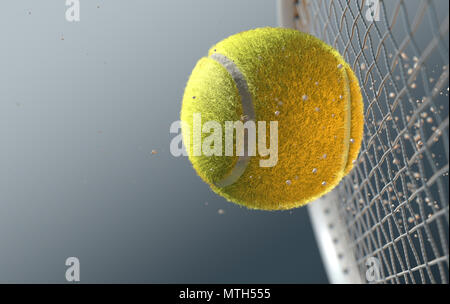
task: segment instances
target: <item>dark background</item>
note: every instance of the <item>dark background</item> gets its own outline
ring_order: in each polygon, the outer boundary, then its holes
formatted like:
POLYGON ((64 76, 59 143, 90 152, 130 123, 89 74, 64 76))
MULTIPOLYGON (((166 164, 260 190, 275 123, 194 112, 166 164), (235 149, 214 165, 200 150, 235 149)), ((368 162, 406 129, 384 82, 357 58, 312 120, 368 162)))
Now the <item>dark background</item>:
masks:
POLYGON ((179 116, 184 86, 193 67, 213 44, 234 33, 256 27, 276 25, 276 6, 273 0, 197 0, 193 1, 95 0, 81 0, 81 22, 71 24, 65 20, 65 1, 5 0, 0 5, 0 282, 65 282, 66 257, 79 257, 81 265, 81 283, 133 283, 319 283, 327 281, 305 207, 285 212, 250 211, 234 205, 217 196, 198 177, 186 157, 175 158, 170 154, 169 145, 174 135, 169 133, 169 127, 179 116))

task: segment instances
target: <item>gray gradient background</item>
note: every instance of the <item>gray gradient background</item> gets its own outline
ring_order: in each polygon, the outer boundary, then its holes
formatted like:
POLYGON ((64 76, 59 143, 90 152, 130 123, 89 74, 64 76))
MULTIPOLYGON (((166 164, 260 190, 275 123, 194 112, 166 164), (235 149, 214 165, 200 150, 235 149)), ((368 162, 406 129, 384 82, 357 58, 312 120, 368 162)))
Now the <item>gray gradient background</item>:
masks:
POLYGON ((178 118, 184 86, 195 63, 216 42, 234 33, 256 27, 276 25, 275 1, 269 0, 197 0, 193 1, 81 0, 81 23, 67 23, 64 0, 1 0, 0 8, 0 282, 65 282, 65 258, 77 256, 81 263, 81 282, 192 283, 303 282, 318 283, 327 281, 305 208, 275 213, 251 211, 236 206, 215 195, 194 172, 187 158, 174 158, 169 151, 169 125, 178 118), (218 209, 223 209, 226 214, 218 215, 218 209), (153 148, 159 154, 150 155, 153 148))

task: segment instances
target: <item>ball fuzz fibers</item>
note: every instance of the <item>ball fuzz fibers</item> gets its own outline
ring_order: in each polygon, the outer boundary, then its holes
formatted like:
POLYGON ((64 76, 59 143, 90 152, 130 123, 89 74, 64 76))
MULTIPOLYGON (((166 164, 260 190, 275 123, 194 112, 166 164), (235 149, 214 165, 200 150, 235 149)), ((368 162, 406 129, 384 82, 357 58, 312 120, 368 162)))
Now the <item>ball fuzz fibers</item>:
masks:
MULTIPOLYGON (((260 28, 233 35, 218 43, 210 49, 208 56, 200 59, 191 74, 185 89, 181 111, 182 133, 189 158, 198 174, 216 193, 235 203, 254 209, 274 210, 298 207, 318 198, 333 189, 352 168, 359 152, 363 133, 363 103, 358 81, 350 67, 336 50, 313 36, 292 29, 272 28, 260 28), (261 167, 259 156, 243 157, 235 154, 231 156, 200 155, 194 151, 193 121, 197 114, 201 114, 201 122, 217 121, 224 131, 226 121, 267 121, 267 136, 269 136, 269 121, 278 121, 278 161, 273 167, 261 167)), ((209 133, 201 133, 201 140, 207 139, 209 133)), ((225 138, 220 146, 225 150, 225 138)))

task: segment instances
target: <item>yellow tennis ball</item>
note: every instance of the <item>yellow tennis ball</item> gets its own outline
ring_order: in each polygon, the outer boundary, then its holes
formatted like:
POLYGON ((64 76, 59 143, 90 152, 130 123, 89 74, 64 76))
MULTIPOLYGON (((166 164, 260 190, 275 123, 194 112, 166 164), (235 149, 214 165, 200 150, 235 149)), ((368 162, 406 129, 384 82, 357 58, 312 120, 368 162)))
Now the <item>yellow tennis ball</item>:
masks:
POLYGON ((350 67, 336 50, 313 36, 292 29, 272 28, 260 28, 233 35, 218 43, 210 49, 208 57, 200 59, 192 72, 185 89, 181 113, 183 141, 190 159, 197 173, 213 190, 228 200, 253 209, 277 210, 298 207, 318 198, 335 187, 352 168, 359 152, 363 133, 363 103, 358 81, 350 67), (231 142, 225 138, 231 121, 244 123, 253 122, 256 127, 256 156, 251 156, 249 147, 244 154, 240 153, 242 146, 251 142, 250 135, 238 142, 238 130, 232 131, 235 138, 232 143, 233 155, 224 153, 231 142), (270 144, 277 145, 277 151, 271 146, 273 155, 261 152, 259 146, 269 148, 270 144), (274 166, 262 166, 260 162, 271 158, 276 161, 274 166), (259 122, 266 122, 266 135, 259 126, 259 122), (277 123, 277 132, 269 127, 271 122, 277 123), (276 132, 279 141, 270 142, 276 132), (220 140, 213 140, 213 135, 221 135, 220 140), (265 141, 261 146, 260 139, 265 141))

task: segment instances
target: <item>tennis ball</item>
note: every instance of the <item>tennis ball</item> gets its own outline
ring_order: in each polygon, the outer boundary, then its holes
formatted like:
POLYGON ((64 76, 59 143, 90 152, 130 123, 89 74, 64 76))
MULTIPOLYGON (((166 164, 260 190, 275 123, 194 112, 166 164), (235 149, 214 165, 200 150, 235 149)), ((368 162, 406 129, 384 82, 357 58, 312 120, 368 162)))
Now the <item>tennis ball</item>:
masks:
POLYGON ((352 168, 359 152, 363 133, 363 103, 358 81, 350 67, 336 50, 313 36, 292 29, 272 28, 260 28, 232 35, 211 48, 207 57, 201 58, 194 68, 185 88, 181 112, 182 136, 189 158, 198 174, 214 191, 228 200, 252 209, 277 210, 298 207, 318 198, 333 189, 352 168), (223 152, 227 143, 224 137, 228 122, 255 122, 257 128, 258 146, 256 156, 251 156, 249 147, 243 155, 237 153, 242 145, 237 143, 237 138, 233 143, 234 155, 205 153, 211 148, 223 152), (268 148, 272 134, 268 122, 276 122, 278 139, 276 164, 272 166, 261 166, 261 161, 271 156, 260 156, 259 141, 262 136, 268 148), (211 133, 222 130, 220 141, 211 141, 211 133), (267 122, 265 137, 258 122, 267 122), (206 122, 216 122, 205 128, 206 122))

